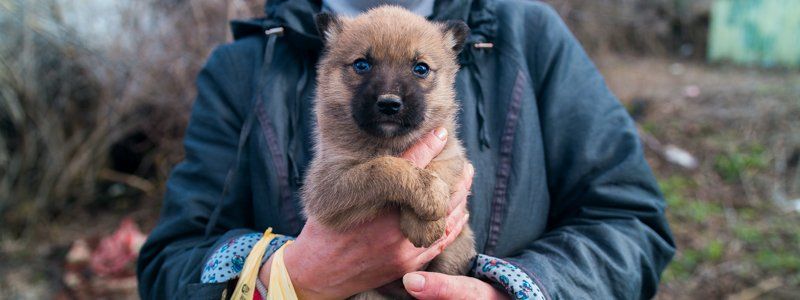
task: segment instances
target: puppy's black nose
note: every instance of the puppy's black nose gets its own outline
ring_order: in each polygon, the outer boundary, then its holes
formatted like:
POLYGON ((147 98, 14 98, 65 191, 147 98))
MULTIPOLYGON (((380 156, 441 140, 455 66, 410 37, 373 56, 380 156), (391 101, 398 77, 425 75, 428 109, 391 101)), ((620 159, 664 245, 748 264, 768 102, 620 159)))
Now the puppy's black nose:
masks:
POLYGON ((399 112, 403 108, 403 103, 400 97, 396 95, 390 94, 385 94, 387 95, 382 95, 378 97, 376 104, 378 111, 385 115, 393 115, 399 112))

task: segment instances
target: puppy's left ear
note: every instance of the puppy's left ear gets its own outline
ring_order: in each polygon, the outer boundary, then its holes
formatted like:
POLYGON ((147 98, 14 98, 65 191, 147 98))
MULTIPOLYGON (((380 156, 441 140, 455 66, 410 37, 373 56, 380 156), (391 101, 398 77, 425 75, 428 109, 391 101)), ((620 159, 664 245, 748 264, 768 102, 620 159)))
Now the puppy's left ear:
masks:
POLYGON ((450 20, 443 24, 443 30, 446 42, 456 54, 461 52, 465 44, 466 40, 469 35, 470 30, 466 23, 462 21, 458 20, 450 20))

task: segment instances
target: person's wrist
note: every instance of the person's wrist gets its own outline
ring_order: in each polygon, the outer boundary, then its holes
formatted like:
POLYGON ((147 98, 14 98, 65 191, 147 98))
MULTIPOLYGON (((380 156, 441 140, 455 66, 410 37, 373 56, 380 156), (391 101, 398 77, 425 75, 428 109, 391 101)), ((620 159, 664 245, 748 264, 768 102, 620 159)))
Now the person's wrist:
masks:
POLYGON ((270 278, 270 274, 272 261, 272 257, 270 257, 266 262, 262 264, 260 269, 259 272, 258 279, 267 287, 269 286, 270 278))
MULTIPOLYGON (((293 260, 294 256, 290 254, 292 247, 287 247, 284 250, 284 264, 286 268, 293 285, 295 292, 300 299, 317 299, 319 298, 316 293, 307 288, 306 289, 305 281, 301 281, 300 278, 306 278, 300 275, 302 268, 298 267, 294 264, 295 260, 293 260)), ((261 267, 259 271, 259 280, 267 287, 269 287, 271 271, 271 267, 273 262, 273 257, 270 257, 261 267)))
POLYGON ((297 242, 284 250, 284 264, 286 268, 293 285, 295 292, 300 299, 336 299, 333 296, 327 295, 316 289, 319 285, 315 283, 315 278, 306 272, 303 272, 310 269, 302 264, 302 257, 308 257, 299 252, 301 252, 303 247, 297 247, 297 242))

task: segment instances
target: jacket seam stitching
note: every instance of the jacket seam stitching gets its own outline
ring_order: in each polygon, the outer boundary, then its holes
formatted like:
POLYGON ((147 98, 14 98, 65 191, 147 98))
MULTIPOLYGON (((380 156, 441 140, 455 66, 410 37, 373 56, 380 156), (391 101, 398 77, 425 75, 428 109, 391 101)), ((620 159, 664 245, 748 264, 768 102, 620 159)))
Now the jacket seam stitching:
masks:
POLYGON ((507 202, 508 185, 510 178, 513 147, 515 140, 516 130, 519 118, 524 87, 524 75, 522 71, 518 70, 512 93, 512 98, 509 104, 503 132, 501 136, 499 151, 499 164, 496 175, 495 185, 493 193, 490 218, 490 225, 486 249, 487 254, 493 255, 498 241, 505 213, 507 202))
POLYGON ((275 130, 266 115, 261 95, 259 94, 256 106, 256 114, 263 128, 262 133, 267 143, 272 161, 277 174, 281 200, 281 214, 288 222, 293 231, 297 228, 297 223, 295 210, 292 201, 292 194, 290 189, 287 170, 288 166, 283 158, 283 153, 280 148, 275 130))

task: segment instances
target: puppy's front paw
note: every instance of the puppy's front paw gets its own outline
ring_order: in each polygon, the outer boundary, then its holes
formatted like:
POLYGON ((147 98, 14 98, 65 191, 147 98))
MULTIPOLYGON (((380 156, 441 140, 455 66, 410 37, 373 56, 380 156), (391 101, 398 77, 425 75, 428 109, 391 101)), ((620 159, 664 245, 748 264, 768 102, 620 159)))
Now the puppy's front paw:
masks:
POLYGON ((415 247, 430 247, 435 242, 444 236, 446 227, 446 218, 442 218, 434 221, 429 221, 421 219, 412 211, 404 209, 401 214, 400 228, 402 233, 408 238, 415 247))
POLYGON ((420 174, 420 178, 423 188, 418 191, 420 193, 416 199, 412 199, 410 204, 421 219, 428 221, 432 221, 441 219, 447 216, 448 205, 450 198, 450 189, 447 183, 431 172, 426 170, 421 170, 420 174))

